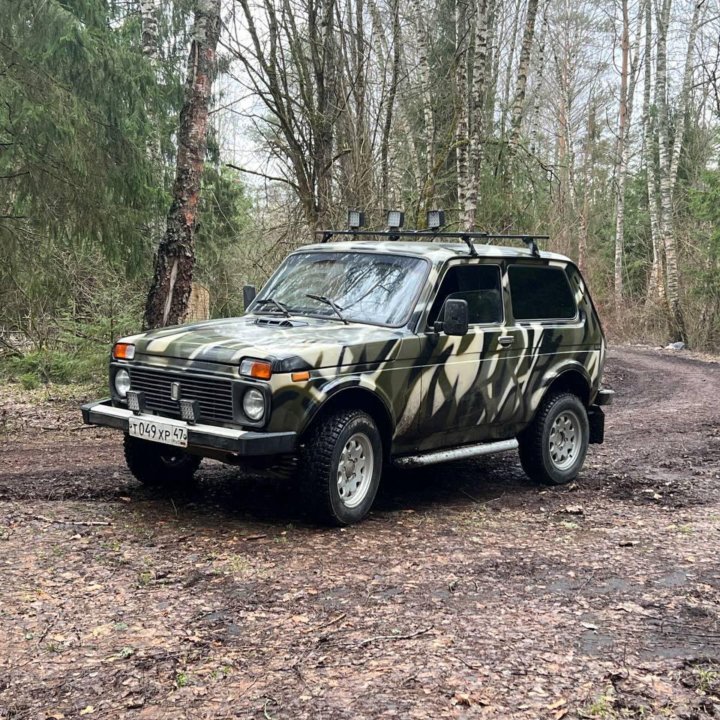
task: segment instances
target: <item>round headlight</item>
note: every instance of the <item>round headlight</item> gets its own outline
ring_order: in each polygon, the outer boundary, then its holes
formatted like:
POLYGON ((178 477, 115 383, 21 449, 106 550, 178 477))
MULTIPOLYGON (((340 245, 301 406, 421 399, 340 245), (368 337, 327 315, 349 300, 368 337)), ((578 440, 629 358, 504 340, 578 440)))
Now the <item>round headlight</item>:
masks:
POLYGON ((243 409, 245 414, 250 420, 257 421, 261 419, 265 412, 265 402, 263 394, 258 389, 250 389, 243 395, 243 409))
POLYGON ((114 380, 115 389, 119 397, 124 398, 126 397, 127 393, 131 386, 129 373, 124 369, 120 369, 116 374, 114 380))

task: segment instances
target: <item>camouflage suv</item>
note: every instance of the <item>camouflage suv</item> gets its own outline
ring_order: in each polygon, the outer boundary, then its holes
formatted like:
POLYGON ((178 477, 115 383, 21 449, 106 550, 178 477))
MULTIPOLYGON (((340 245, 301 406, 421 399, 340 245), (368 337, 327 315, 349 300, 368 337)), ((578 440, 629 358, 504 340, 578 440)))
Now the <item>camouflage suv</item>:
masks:
POLYGON ((126 462, 136 478, 145 484, 189 481, 205 456, 240 465, 251 460, 296 456, 295 477, 308 510, 320 521, 343 525, 361 520, 372 506, 385 465, 407 468, 515 449, 528 476, 551 486, 574 480, 583 465, 589 443, 603 442, 604 416, 600 406, 610 403, 611 392, 600 388, 607 343, 588 291, 577 267, 565 256, 538 251, 531 238, 526 249, 476 243, 480 235, 432 236, 414 232, 415 240, 350 232, 349 240, 305 246, 287 257, 241 317, 160 329, 124 338, 114 346, 110 363, 110 398, 82 406, 84 422, 123 430, 126 462))

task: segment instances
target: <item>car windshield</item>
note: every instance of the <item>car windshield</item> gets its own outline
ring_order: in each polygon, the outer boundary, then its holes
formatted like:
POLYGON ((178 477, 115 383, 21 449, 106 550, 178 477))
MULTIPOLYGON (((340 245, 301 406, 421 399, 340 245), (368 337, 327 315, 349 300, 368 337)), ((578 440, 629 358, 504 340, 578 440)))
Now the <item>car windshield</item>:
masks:
POLYGON ((275 312, 278 303, 291 313, 341 319, 328 300, 335 304, 343 319, 347 321, 392 326, 399 326, 407 321, 427 271, 428 263, 421 258, 375 253, 347 252, 303 252, 289 256, 264 288, 253 305, 253 311, 275 312))

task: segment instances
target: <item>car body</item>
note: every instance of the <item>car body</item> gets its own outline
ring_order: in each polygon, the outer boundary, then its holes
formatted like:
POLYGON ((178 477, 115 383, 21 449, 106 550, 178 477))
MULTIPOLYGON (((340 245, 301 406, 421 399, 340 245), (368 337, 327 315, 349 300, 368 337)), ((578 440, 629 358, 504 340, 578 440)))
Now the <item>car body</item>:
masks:
MULTIPOLYGON (((580 470, 588 442, 603 442, 603 409, 612 395, 600 388, 607 344, 581 271, 566 257, 533 249, 455 242, 368 240, 359 237, 346 241, 308 245, 289 255, 242 316, 154 330, 122 339, 118 346, 132 348, 131 357, 112 357, 110 364, 111 399, 83 406, 85 422, 113 426, 150 443, 148 452, 172 441, 167 434, 151 438, 152 426, 177 435, 176 452, 240 463, 249 456, 303 455, 314 442, 317 446, 348 413, 359 413, 375 428, 348 436, 345 450, 328 445, 322 452, 332 455, 330 469, 305 456, 314 473, 328 473, 329 490, 359 473, 352 455, 372 457, 370 497, 344 514, 342 498, 336 508, 315 513, 326 521, 341 523, 357 521, 369 511, 383 464, 391 462, 404 467, 516 448, 528 434, 551 434, 532 453, 526 440, 525 470, 549 447, 571 446, 569 428, 574 424, 580 436, 570 471, 550 477, 535 473, 544 482, 564 482, 580 470), (532 429, 545 402, 560 395, 575 397, 577 402, 553 428, 532 429), (135 411, 117 389, 116 375, 128 373, 135 411), (180 416, 182 398, 192 416, 189 423, 180 416)), ((306 477, 310 499, 326 486, 306 477)))

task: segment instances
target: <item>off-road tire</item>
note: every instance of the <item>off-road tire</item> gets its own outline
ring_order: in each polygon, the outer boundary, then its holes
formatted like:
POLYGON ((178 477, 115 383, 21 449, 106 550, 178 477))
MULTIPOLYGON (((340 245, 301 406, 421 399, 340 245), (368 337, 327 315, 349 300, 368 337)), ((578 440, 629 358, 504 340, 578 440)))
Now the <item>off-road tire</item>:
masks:
MULTIPOLYGON (((530 426, 519 437, 519 453, 522 466, 528 477, 547 485, 562 485, 570 482, 576 478, 583 465, 587 451, 589 438, 589 425, 586 408, 576 395, 569 393, 555 393, 544 399, 530 426), (574 452, 562 462, 553 459, 550 436, 554 425, 563 423, 563 418, 569 419, 574 428, 575 437, 574 452)), ((563 457, 562 453, 555 452, 556 457, 563 457)))
POLYGON ((124 439, 124 453, 127 466, 135 478, 142 483, 149 486, 187 486, 192 484, 195 474, 201 462, 201 457, 191 455, 178 448, 148 441, 125 434, 124 439))
POLYGON ((366 516, 374 501, 382 474, 383 450, 380 433, 374 420, 367 413, 357 410, 341 410, 319 420, 311 429, 300 450, 301 483, 304 506, 314 520, 325 525, 342 526, 358 522, 366 516), (363 437, 367 440, 365 451, 369 456, 371 451, 372 466, 360 500, 356 506, 348 507, 347 503, 354 500, 344 501, 340 493, 340 464, 344 451, 357 438, 363 437))

